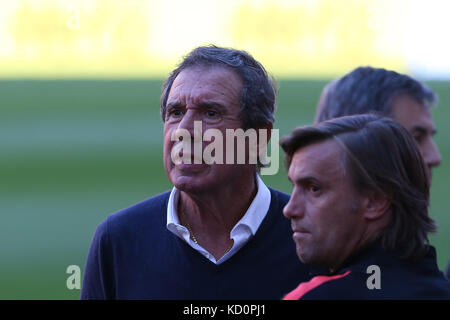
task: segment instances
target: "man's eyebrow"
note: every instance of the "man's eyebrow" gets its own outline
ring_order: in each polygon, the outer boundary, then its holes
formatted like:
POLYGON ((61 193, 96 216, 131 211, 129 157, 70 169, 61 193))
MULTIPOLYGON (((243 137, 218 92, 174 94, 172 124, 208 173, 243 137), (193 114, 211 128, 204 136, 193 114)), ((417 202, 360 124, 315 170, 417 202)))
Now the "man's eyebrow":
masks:
MULTIPOLYGON (((415 125, 411 130, 411 132, 414 132, 422 134, 426 134, 428 133, 428 129, 426 127, 419 125, 415 125)), ((437 131, 434 127, 431 131, 431 135, 435 135, 437 132, 437 131)))
MULTIPOLYGON (((212 101, 207 101, 203 102, 199 102, 197 105, 197 107, 204 109, 210 108, 214 108, 220 110, 225 110, 225 108, 221 103, 212 101)), ((168 103, 166 106, 166 110, 179 107, 185 107, 185 104, 179 101, 175 101, 168 103)))
POLYGON ((304 183, 315 182, 319 182, 319 179, 317 177, 311 176, 305 176, 303 177, 302 177, 298 179, 297 180, 298 183, 304 183))
POLYGON ((293 185, 295 181, 296 184, 300 184, 312 182, 319 182, 319 179, 316 177, 312 176, 308 176, 300 177, 296 179, 294 179, 294 182, 288 175, 288 179, 293 185))
POLYGON ((223 104, 219 103, 220 102, 210 101, 202 101, 204 102, 199 102, 197 105, 202 108, 211 108, 211 107, 222 110, 223 109, 225 109, 223 104))
POLYGON ((184 105, 179 101, 175 101, 170 103, 169 102, 166 106, 167 111, 168 110, 176 107, 181 107, 184 105))

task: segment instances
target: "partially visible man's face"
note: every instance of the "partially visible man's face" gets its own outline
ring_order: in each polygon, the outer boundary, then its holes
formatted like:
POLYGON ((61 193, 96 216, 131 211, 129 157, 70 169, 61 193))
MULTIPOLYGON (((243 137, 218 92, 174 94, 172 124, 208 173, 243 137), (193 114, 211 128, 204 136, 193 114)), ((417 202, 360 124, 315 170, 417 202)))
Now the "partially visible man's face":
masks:
POLYGON ((291 225, 294 232, 293 237, 296 244, 297 255, 302 262, 321 265, 330 267, 352 253, 358 246, 365 229, 365 223, 361 209, 361 201, 362 197, 353 186, 350 176, 343 167, 341 155, 342 149, 334 140, 328 140, 304 147, 294 153, 289 169, 288 176, 293 184, 293 190, 288 204, 284 207, 283 214, 291 220, 291 225))
POLYGON ((399 95, 392 101, 392 118, 406 128, 414 138, 423 157, 425 163, 429 171, 429 176, 431 180, 431 169, 441 163, 441 157, 438 148, 433 139, 436 130, 429 107, 427 107, 406 95, 399 95))
MULTIPOLYGON (((164 165, 167 175, 174 186, 183 191, 199 192, 210 191, 240 177, 243 170, 249 170, 249 166, 228 164, 209 164, 204 163, 198 164, 174 164, 171 157, 171 150, 177 142, 171 141, 171 134, 178 129, 187 129, 194 138, 194 121, 202 121, 202 133, 209 129, 219 129, 225 138, 225 129, 236 129, 242 127, 239 115, 240 111, 240 97, 243 83, 238 74, 231 70, 220 66, 211 67, 194 67, 183 70, 175 79, 168 96, 164 128, 164 165)), ((205 143, 201 148, 205 149, 205 143)))

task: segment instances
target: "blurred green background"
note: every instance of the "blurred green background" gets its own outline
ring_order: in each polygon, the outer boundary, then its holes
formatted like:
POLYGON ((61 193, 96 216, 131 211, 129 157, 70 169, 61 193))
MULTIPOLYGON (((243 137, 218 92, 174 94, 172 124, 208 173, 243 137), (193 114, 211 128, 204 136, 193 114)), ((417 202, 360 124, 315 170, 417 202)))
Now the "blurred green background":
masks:
MULTIPOLYGON (((162 124, 159 113, 159 99, 162 80, 0 80, 1 113, 0 122, 0 197, 0 299, 79 299, 80 290, 68 290, 66 286, 66 268, 70 265, 79 265, 83 271, 88 248, 95 228, 108 214, 169 189, 170 185, 163 169, 162 158, 162 124)), ((440 103, 433 111, 438 131, 436 140, 443 157, 443 164, 434 171, 431 205, 431 215, 438 223, 441 231, 430 239, 438 251, 439 266, 443 269, 450 257, 450 216, 448 212, 448 183, 450 179, 450 130, 448 123, 450 116, 450 82, 428 82, 440 97, 440 103)), ((315 105, 326 81, 280 80, 275 128, 280 128, 280 136, 290 132, 295 126, 309 124, 313 121, 315 105)), ((287 180, 284 167, 280 167, 279 173, 274 176, 263 176, 263 180, 272 187, 290 193, 290 184, 287 180)))
MULTIPOLYGON (((443 0, 214 0, 9 0, 0 3, 0 299, 78 299, 81 291, 66 289, 67 266, 78 265, 83 270, 91 239, 97 225, 109 214, 171 188, 162 166, 162 124, 159 114, 159 100, 162 81, 186 53, 200 45, 213 44, 247 50, 280 81, 276 126, 282 136, 297 126, 311 123, 321 90, 328 80, 340 76, 361 65, 387 68, 422 79, 450 79, 450 42, 442 40, 448 38, 450 2, 443 0)), ((438 130, 436 141, 442 153, 443 163, 434 172, 430 213, 440 225, 440 232, 431 238, 438 251, 439 266, 443 269, 450 256, 450 218, 447 212, 450 175, 450 108, 450 82, 428 82, 440 97, 440 103, 433 112, 438 130)), ((278 175, 262 177, 268 185, 287 192, 291 189, 282 166, 278 175)))

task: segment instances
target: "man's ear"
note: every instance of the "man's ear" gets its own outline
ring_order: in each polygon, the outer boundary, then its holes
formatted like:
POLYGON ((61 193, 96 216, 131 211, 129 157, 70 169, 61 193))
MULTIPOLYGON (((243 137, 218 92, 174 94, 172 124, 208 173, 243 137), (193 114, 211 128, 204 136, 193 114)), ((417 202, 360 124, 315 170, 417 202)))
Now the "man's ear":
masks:
POLYGON ((384 217, 387 215, 391 205, 391 202, 386 195, 384 195, 379 192, 372 191, 368 191, 365 195, 363 202, 364 209, 364 217, 369 220, 376 220, 384 217))

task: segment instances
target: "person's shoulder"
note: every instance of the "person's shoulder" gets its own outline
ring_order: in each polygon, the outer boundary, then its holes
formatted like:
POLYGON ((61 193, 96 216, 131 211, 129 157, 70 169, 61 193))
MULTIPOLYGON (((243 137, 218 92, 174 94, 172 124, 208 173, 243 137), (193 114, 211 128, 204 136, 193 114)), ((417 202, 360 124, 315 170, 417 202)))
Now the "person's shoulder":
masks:
POLYGON ((146 199, 109 215, 100 225, 104 225, 111 233, 115 233, 121 230, 134 230, 148 227, 148 226, 158 222, 165 221, 167 206, 170 194, 170 190, 146 199))

